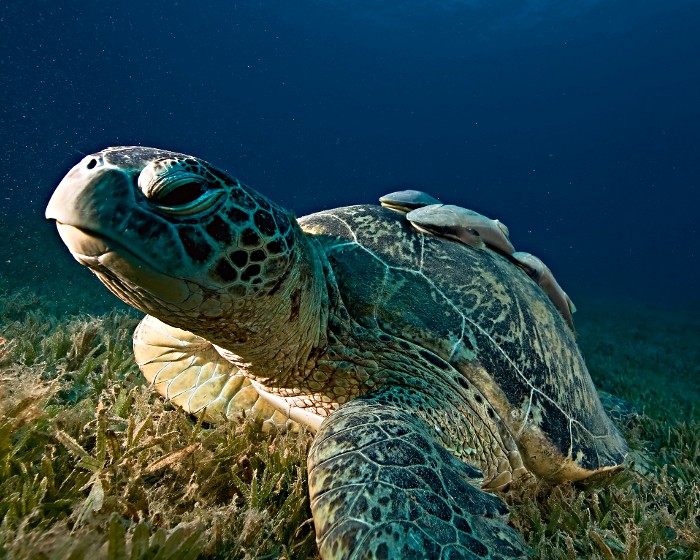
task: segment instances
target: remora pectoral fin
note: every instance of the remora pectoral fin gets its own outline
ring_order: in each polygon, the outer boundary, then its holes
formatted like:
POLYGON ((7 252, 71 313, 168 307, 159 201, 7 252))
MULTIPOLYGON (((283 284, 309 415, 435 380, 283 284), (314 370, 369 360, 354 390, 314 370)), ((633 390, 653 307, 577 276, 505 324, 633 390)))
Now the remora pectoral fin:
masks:
POLYGON ((484 492, 469 482, 478 484, 482 474, 449 453, 434 436, 434 431, 412 411, 386 400, 389 389, 354 400, 343 406, 324 421, 312 446, 308 461, 311 504, 321 556, 325 560, 357 558, 429 558, 488 557, 494 552, 501 558, 525 558, 524 548, 518 536, 505 522, 506 506, 499 498, 484 492))

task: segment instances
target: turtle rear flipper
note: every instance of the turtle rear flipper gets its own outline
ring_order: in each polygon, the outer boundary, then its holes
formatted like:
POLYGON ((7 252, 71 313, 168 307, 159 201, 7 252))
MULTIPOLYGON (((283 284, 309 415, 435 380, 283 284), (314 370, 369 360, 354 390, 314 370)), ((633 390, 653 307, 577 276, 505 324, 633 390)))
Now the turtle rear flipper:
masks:
POLYGON ((309 489, 319 548, 324 560, 358 558, 417 558, 453 559, 460 558, 525 558, 524 547, 516 533, 506 523, 507 507, 500 499, 479 489, 482 473, 448 453, 433 431, 418 415, 416 411, 391 403, 391 388, 346 403, 324 421, 314 441, 309 456, 309 489))
POLYGON ((599 398, 604 409, 608 416, 619 424, 623 425, 640 416, 641 412, 630 402, 615 395, 599 389, 598 394, 599 398))
POLYGON ((217 422, 243 414, 260 420, 265 428, 290 428, 294 424, 283 414, 260 397, 258 391, 238 369, 220 355, 211 343, 187 331, 170 326, 151 316, 146 316, 139 324, 134 332, 133 343, 135 359, 144 376, 162 396, 187 412, 198 416, 204 412, 206 421, 217 422))

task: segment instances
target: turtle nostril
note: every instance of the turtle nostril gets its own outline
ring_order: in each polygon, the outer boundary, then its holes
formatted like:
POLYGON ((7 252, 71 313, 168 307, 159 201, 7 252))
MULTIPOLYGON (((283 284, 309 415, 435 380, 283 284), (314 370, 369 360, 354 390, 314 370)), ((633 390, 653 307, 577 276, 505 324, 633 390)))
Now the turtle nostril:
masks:
POLYGON ((88 169, 92 169, 96 167, 97 165, 97 160, 94 158, 92 158, 87 162, 86 167, 88 169))

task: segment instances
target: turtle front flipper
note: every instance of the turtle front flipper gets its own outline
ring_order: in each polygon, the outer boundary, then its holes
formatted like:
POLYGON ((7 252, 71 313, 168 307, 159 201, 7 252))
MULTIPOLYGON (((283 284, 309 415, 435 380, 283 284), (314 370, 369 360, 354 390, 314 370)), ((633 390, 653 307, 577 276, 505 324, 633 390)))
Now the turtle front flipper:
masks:
POLYGON ((525 558, 524 547, 516 533, 506 523, 507 507, 500 499, 479 489, 481 473, 449 453, 435 435, 435 431, 412 410, 391 403, 391 388, 350 401, 324 421, 312 445, 308 461, 311 504, 321 556, 324 560, 358 558, 447 559, 470 558, 525 558))
POLYGON ((252 416, 262 422, 264 428, 289 428, 296 425, 287 416, 259 397, 259 393, 247 378, 236 367, 221 356, 210 342, 187 331, 170 326, 151 316, 146 316, 135 330, 133 340, 135 359, 144 376, 162 396, 187 412, 198 416, 204 412, 206 421, 216 422, 243 414, 252 416))

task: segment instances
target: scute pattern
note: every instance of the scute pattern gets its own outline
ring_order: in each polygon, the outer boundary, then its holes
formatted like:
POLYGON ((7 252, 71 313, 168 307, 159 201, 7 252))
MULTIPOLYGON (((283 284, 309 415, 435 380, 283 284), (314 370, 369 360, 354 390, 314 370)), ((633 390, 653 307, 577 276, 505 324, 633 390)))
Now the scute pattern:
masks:
MULTIPOLYGON (((272 203, 263 196, 234 179, 229 178, 205 162, 192 158, 166 152, 167 156, 152 161, 148 166, 150 182, 143 186, 145 196, 149 198, 149 184, 158 184, 157 177, 165 177, 174 170, 190 173, 206 182, 210 189, 222 189, 226 194, 218 211, 207 215, 185 216, 170 216, 162 214, 144 212, 144 219, 126 217, 123 227, 135 229, 143 239, 172 237, 164 233, 163 229, 174 229, 181 245, 181 254, 189 259, 191 268, 207 272, 208 279, 231 291, 238 297, 252 294, 264 287, 270 288, 276 284, 285 266, 278 260, 266 261, 266 256, 285 255, 289 259, 293 249, 294 225, 289 214, 272 203), (152 231, 154 222, 159 225, 159 229, 152 231), (152 220, 157 215, 161 220, 152 220)), ((115 154, 108 153, 106 157, 111 161, 115 154)))
POLYGON ((300 219, 303 227, 316 233, 325 245, 341 293, 353 295, 343 300, 351 317, 366 329, 383 332, 393 338, 404 339, 435 354, 432 364, 449 363, 445 378, 449 384, 460 385, 460 376, 471 382, 487 398, 525 454, 526 465, 537 474, 554 479, 585 476, 590 471, 621 463, 626 446, 602 409, 571 332, 546 296, 516 267, 499 255, 415 232, 402 216, 380 207, 358 206, 331 210, 300 219), (566 469, 562 470, 561 460, 568 459, 566 469))
POLYGON ((522 558, 523 550, 517 534, 502 522, 508 510, 500 499, 480 491, 472 485, 481 478, 480 472, 452 456, 434 436, 434 431, 407 407, 391 406, 388 389, 357 399, 343 406, 324 422, 312 446, 309 457, 309 486, 320 551, 324 559, 375 558, 522 558))
POLYGON ((289 217, 285 212, 275 208, 262 197, 253 197, 246 193, 241 193, 227 200, 228 206, 221 212, 212 215, 204 224, 204 230, 210 238, 207 242, 211 252, 218 256, 209 272, 209 277, 240 296, 253 294, 262 287, 270 289, 278 282, 293 249, 293 236, 284 236, 294 229, 289 217), (285 225, 281 230, 277 230, 277 223, 285 225), (280 254, 281 258, 270 258, 280 254))

